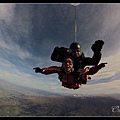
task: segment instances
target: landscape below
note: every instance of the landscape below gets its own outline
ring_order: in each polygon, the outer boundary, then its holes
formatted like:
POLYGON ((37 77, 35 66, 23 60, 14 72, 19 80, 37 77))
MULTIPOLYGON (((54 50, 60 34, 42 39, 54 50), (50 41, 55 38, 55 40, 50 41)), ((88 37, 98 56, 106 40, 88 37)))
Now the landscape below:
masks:
POLYGON ((66 96, 57 94, 47 93, 46 91, 42 91, 24 87, 16 86, 3 80, 0 80, 0 116, 120 116, 120 94, 116 94, 105 96, 86 96, 82 95, 78 96, 66 96))

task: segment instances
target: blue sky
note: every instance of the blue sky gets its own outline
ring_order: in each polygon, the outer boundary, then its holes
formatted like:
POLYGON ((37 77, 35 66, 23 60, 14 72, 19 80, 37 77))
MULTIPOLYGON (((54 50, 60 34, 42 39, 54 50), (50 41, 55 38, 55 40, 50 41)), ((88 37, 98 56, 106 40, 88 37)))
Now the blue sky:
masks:
POLYGON ((76 7, 77 37, 77 41, 81 44, 83 51, 86 57, 92 57, 93 53, 91 49, 91 45, 97 40, 102 39, 105 43, 102 50, 102 58, 100 62, 106 62, 108 63, 105 68, 101 69, 98 73, 92 76, 92 80, 88 80, 88 84, 84 85, 78 90, 72 90, 62 87, 57 75, 57 74, 48 75, 38 74, 33 71, 33 67, 38 67, 42 68, 54 65, 60 66, 62 64, 50 60, 51 54, 55 46, 64 47, 68 47, 74 40, 74 7, 69 3, 57 4, 53 3, 49 4, 39 4, 25 3, 21 4, 7 3, 1 3, 0 6, 0 79, 9 81, 9 82, 24 86, 27 86, 56 93, 82 94, 89 94, 91 95, 104 93, 105 94, 115 93, 119 93, 120 89, 120 55, 120 7, 120 3, 101 3, 97 4, 93 3, 82 3, 77 6, 76 7))

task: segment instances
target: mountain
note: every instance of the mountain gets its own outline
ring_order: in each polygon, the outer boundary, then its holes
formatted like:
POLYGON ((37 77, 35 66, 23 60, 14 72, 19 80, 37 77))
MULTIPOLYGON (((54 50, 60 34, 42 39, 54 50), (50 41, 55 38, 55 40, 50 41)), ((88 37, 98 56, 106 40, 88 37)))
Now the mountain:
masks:
POLYGON ((120 116, 120 107, 119 109, 120 104, 120 100, 115 98, 108 95, 104 96, 65 96, 57 94, 54 94, 47 92, 24 87, 16 86, 10 83, 5 82, 7 81, 0 80, 0 116, 45 116, 49 117, 47 116, 78 116, 76 117, 83 116, 120 116))

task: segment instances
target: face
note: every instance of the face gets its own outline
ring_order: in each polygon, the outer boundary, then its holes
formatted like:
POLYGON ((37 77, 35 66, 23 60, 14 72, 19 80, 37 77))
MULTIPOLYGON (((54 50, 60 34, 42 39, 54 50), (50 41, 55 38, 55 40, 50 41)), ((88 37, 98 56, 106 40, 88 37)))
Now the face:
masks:
POLYGON ((71 53, 72 56, 75 57, 80 57, 81 54, 80 49, 73 49, 71 53))
POLYGON ((71 58, 66 58, 63 63, 63 67, 64 69, 67 74, 71 73, 71 72, 73 68, 73 60, 72 62, 71 58))

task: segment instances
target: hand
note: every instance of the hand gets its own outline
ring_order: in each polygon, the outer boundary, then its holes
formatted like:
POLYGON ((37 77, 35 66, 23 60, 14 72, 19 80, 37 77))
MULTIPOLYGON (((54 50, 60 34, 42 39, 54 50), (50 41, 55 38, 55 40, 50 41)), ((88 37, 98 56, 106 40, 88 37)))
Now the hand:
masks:
POLYGON ((35 70, 36 73, 41 72, 43 72, 41 71, 43 70, 38 67, 32 69, 35 70))
POLYGON ((104 67, 106 66, 104 65, 108 63, 102 63, 98 65, 97 68, 100 69, 104 67))
POLYGON ((95 42, 91 47, 91 48, 93 51, 94 52, 100 52, 102 48, 103 44, 104 46, 104 41, 102 40, 99 40, 95 41, 95 42))
POLYGON ((62 47, 55 47, 55 51, 59 52, 57 53, 62 53, 63 54, 67 52, 68 48, 62 47))
POLYGON ((58 46, 54 48, 55 49, 53 50, 58 52, 59 51, 59 47, 58 46))
POLYGON ((79 73, 81 74, 79 75, 83 75, 85 73, 85 69, 80 69, 79 73))
POLYGON ((80 69, 79 73, 80 71, 80 75, 84 75, 85 74, 89 71, 89 67, 84 68, 86 69, 80 69))

